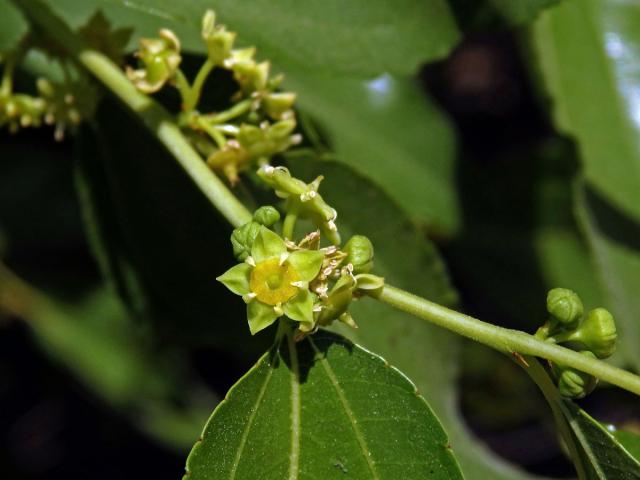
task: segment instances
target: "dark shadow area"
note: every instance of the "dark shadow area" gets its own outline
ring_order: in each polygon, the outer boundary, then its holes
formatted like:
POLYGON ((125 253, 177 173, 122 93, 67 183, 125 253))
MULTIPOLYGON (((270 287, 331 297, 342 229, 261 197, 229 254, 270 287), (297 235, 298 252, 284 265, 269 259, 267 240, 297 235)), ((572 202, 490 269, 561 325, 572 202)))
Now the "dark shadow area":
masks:
POLYGON ((35 344, 27 327, 15 320, 10 325, 4 324, 0 338, 0 423, 0 469, 3 478, 14 480, 29 480, 44 479, 53 480, 89 478, 99 480, 154 478, 177 479, 182 475, 186 452, 176 452, 158 445, 132 427, 131 423, 95 398, 65 372, 42 355, 39 345, 35 344))
MULTIPOLYGON (((640 252, 640 222, 636 221, 624 212, 616 208, 592 187, 587 184, 585 191, 585 200, 589 215, 595 224, 595 228, 603 235, 607 237, 612 241, 633 250, 640 252)), ((640 203, 640 190, 638 193, 638 200, 640 203)))
MULTIPOLYGON (((326 356, 329 349, 332 346, 337 344, 344 348, 351 353, 354 347, 353 343, 341 336, 324 330, 321 330, 313 335, 313 346, 308 338, 301 340, 295 344, 297 357, 300 383, 305 383, 310 370, 318 360, 318 355, 316 348, 321 356, 326 356)), ((280 346, 280 358, 282 358, 289 369, 291 370, 291 354, 286 337, 282 339, 280 346)))
MULTIPOLYGON (((536 236, 540 230, 555 228, 576 229, 570 184, 577 167, 573 145, 555 134, 533 91, 514 32, 472 35, 460 45, 446 61, 427 67, 422 75, 426 88, 453 120, 458 134, 457 185, 463 218, 463 228, 451 239, 441 239, 440 245, 454 283, 461 295, 463 311, 503 326, 532 331, 546 318, 545 299, 548 288, 541 269, 536 236)), ((574 475, 573 467, 560 450, 545 402, 535 387, 507 358, 475 348, 465 358, 460 384, 461 409, 472 430, 497 454, 533 473, 563 477, 574 475)))

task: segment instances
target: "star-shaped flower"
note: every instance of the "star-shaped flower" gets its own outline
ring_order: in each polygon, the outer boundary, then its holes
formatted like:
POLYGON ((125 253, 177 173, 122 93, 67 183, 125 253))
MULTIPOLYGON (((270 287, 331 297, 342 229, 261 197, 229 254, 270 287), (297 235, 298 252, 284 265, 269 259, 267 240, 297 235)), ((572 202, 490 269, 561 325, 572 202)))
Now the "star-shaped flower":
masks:
POLYGON ((309 283, 319 274, 324 257, 323 251, 300 249, 289 252, 283 239, 271 230, 262 226, 251 247, 251 255, 241 264, 235 266, 216 279, 234 293, 242 296, 247 304, 247 313, 250 330, 252 335, 266 328, 282 315, 299 322, 308 328, 314 326, 314 315, 313 308, 316 297, 309 289, 309 283))

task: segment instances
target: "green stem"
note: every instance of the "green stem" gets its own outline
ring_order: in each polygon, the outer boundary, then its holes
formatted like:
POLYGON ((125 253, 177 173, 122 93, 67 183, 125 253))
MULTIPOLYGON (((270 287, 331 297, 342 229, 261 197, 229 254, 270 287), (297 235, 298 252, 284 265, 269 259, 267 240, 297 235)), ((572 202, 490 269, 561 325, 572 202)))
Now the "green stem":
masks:
POLYGON ((217 65, 210 59, 208 58, 201 67, 194 81, 189 94, 183 106, 184 111, 189 112, 195 109, 200 99, 202 88, 206 80, 213 69, 217 65))
POLYGON ((198 116, 196 120, 197 127, 199 128, 209 135, 216 143, 219 149, 222 149, 226 143, 226 139, 222 132, 219 131, 215 126, 210 124, 204 117, 198 116))
POLYGON ((294 232, 296 223, 298 218, 298 212, 296 208, 295 211, 289 211, 285 217, 283 222, 283 226, 282 233, 285 238, 293 241, 294 232))
POLYGON ((570 457, 573 459, 579 479, 583 480, 587 478, 584 466, 580 460, 579 449, 566 416, 562 408, 564 400, 560 395, 557 388, 542 365, 540 363, 537 358, 530 356, 524 356, 521 361, 516 361, 536 384, 544 396, 551 409, 559 432, 569 450, 570 457))
POLYGON ((188 111, 186 106, 190 99, 192 90, 190 85, 186 77, 182 71, 178 69, 175 74, 175 86, 180 93, 182 106, 183 111, 188 111))
POLYGON ((640 396, 640 377, 596 359, 591 358, 564 347, 543 341, 523 332, 497 326, 447 308, 392 286, 385 285, 381 292, 373 294, 378 300, 468 338, 510 355, 529 355, 543 358, 582 371, 634 393, 640 396))
POLYGON ((252 99, 245 99, 227 110, 220 112, 216 114, 208 115, 203 116, 209 121, 216 124, 224 123, 232 119, 245 113, 251 109, 252 99))
POLYGON ((146 126, 170 152, 201 191, 224 217, 234 226, 239 226, 251 220, 252 215, 226 186, 206 165, 175 123, 172 117, 163 107, 146 95, 139 92, 116 65, 103 54, 85 47, 81 40, 61 21, 53 14, 48 6, 40 0, 14 0, 14 4, 35 24, 47 33, 74 58, 101 82, 129 108, 136 113, 146 126))

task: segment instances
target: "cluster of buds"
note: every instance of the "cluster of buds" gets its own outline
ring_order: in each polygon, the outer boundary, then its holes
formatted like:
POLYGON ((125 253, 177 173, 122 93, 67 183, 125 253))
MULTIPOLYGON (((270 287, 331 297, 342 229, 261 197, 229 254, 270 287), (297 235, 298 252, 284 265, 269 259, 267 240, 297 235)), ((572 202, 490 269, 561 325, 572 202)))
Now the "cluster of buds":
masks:
MULTIPOLYGON (((568 289, 556 288, 549 291, 547 298, 547 309, 550 315, 548 320, 536 333, 536 337, 555 343, 559 343, 578 351, 585 356, 602 359, 608 358, 615 352, 617 335, 614 317, 605 308, 597 308, 590 311, 585 315, 582 301, 576 293, 568 289)), ((569 398, 582 398, 593 390, 597 384, 597 378, 563 365, 553 364, 552 371, 558 383, 559 390, 562 395, 569 398)))
POLYGON ((44 102, 43 120, 45 124, 54 126, 54 138, 58 141, 63 140, 66 130, 70 128, 75 129, 81 123, 82 119, 92 115, 95 104, 96 92, 92 90, 89 82, 75 82, 71 85, 55 83, 40 77, 37 81, 37 88, 41 98, 44 102))
MULTIPOLYGON (((71 95, 70 91, 75 90, 81 91, 81 85, 74 85, 72 89, 63 84, 55 84, 43 78, 38 78, 37 83, 38 96, 19 93, 0 93, 0 128, 7 126, 11 133, 16 133, 20 128, 39 127, 43 124, 54 126, 54 137, 56 141, 62 141, 66 130, 70 127, 75 128, 89 112, 95 101, 83 102, 82 107, 78 105, 76 93, 71 95)), ((85 97, 91 100, 92 94, 85 97)))
POLYGON ((39 127, 42 123, 42 118, 45 108, 45 103, 43 99, 31 95, 16 93, 11 93, 4 95, 0 94, 0 128, 7 126, 11 133, 16 133, 20 128, 39 127))
POLYGON ((320 231, 312 232, 296 243, 275 233, 272 228, 280 219, 279 213, 272 207, 262 207, 254 213, 253 220, 233 231, 231 238, 234 254, 241 263, 233 267, 217 279, 233 292, 241 296, 247 304, 247 314, 250 331, 254 334, 270 326, 281 316, 285 316, 298 324, 296 338, 300 339, 320 326, 325 326, 337 320, 356 328, 355 322, 348 312, 349 303, 363 290, 373 290, 382 288, 384 280, 368 273, 373 265, 373 247, 367 237, 355 236, 341 249, 334 245, 320 248, 320 231))
POLYGON ((340 237, 336 224, 337 213, 335 209, 329 206, 318 192, 319 186, 324 177, 320 176, 308 184, 303 181, 292 176, 286 167, 275 167, 268 165, 264 165, 257 172, 259 177, 268 185, 272 187, 278 197, 285 199, 285 208, 288 213, 283 230, 288 238, 292 238, 293 228, 289 223, 294 222, 299 218, 311 220, 334 245, 340 245, 340 237))
POLYGON ((126 70, 128 75, 138 89, 146 93, 156 92, 168 83, 177 87, 182 97, 183 111, 179 117, 180 124, 190 132, 194 145, 207 159, 208 165, 214 170, 224 175, 232 185, 239 181, 239 173, 257 165, 268 164, 271 158, 301 141, 301 135, 295 134, 296 118, 293 109, 296 97, 294 93, 278 91, 283 80, 282 76, 270 77, 270 63, 255 61, 256 48, 234 48, 236 33, 228 31, 224 25, 217 23, 214 11, 207 11, 202 21, 202 37, 207 47, 207 58, 191 85, 179 67, 181 58, 179 41, 171 31, 165 29, 160 31, 159 38, 141 40, 139 50, 136 54, 139 60, 139 68, 126 70), (199 112, 197 106, 202 88, 208 75, 215 68, 230 71, 239 87, 231 99, 231 107, 219 112, 199 112))

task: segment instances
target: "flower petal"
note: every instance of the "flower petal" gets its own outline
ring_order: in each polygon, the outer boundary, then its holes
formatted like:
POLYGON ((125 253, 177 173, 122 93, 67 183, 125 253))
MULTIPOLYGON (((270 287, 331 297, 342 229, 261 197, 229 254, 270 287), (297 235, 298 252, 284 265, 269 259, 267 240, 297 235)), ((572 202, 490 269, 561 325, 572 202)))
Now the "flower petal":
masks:
POLYGON ((298 294, 289 301, 283 305, 285 315, 291 319, 303 323, 310 324, 314 324, 313 311, 313 306, 315 299, 315 295, 308 290, 300 290, 298 294))
POLYGON ((252 267, 246 263, 242 263, 234 266, 216 279, 225 285, 229 290, 238 295, 245 295, 251 292, 249 284, 250 274, 253 267, 252 267))
POLYGON ((253 336, 260 331, 268 327, 280 316, 274 311, 274 307, 265 304, 257 300, 254 300, 247 305, 247 314, 250 331, 253 336))
POLYGON ((252 245, 251 251, 251 255, 255 262, 258 263, 270 258, 277 257, 286 252, 287 249, 283 239, 275 233, 267 228, 262 226, 252 245))
POLYGON ((324 257, 324 253, 317 250, 298 250, 293 252, 288 256, 287 261, 296 271, 300 280, 308 282, 312 281, 319 273, 324 257))

